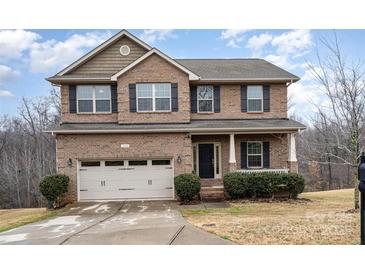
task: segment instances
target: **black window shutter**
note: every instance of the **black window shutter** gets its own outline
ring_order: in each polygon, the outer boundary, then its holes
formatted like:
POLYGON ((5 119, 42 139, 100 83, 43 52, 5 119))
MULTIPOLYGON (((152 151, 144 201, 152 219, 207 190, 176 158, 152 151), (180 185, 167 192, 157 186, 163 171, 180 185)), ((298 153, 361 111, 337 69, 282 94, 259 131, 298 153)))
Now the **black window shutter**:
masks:
POLYGON ((178 84, 176 83, 171 83, 171 104, 172 112, 178 112, 178 84))
POLYGON ((69 88, 69 112, 72 113, 76 113, 77 111, 77 106, 76 89, 76 85, 70 85, 69 88))
POLYGON ((192 113, 196 113, 197 111, 197 88, 196 86, 192 86, 191 88, 190 86, 190 93, 191 107, 191 111, 192 113))
POLYGON ((247 142, 241 142, 241 168, 243 169, 247 169, 247 142))
POLYGON ((263 168, 270 168, 270 143, 268 142, 263 142, 263 168))
POLYGON ((129 98, 130 112, 135 112, 137 111, 136 106, 136 84, 129 84, 129 98))
POLYGON ((247 112, 247 87, 246 85, 242 85, 241 88, 241 112, 247 112))
POLYGON ((263 111, 265 112, 269 112, 270 110, 270 86, 268 85, 264 85, 263 88, 263 111))
POLYGON ((220 112, 220 86, 214 86, 214 112, 216 113, 220 112))
POLYGON ((111 103, 112 113, 117 113, 118 111, 117 93, 117 84, 112 84, 111 87, 111 103))

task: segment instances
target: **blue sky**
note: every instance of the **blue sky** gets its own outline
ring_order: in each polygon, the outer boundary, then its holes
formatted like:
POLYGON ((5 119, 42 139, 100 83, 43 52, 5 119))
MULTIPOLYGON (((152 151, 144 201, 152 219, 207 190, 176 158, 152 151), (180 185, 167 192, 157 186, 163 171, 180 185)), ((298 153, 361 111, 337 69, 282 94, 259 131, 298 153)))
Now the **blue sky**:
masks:
MULTIPOLYGON (((307 70, 306 63, 315 59, 315 50, 319 37, 332 39, 333 35, 333 30, 128 30, 133 34, 141 38, 151 45, 158 48, 165 53, 174 58, 248 58, 255 57, 264 58, 302 78, 299 82, 288 87, 294 106, 290 111, 306 120, 314 109, 311 102, 322 102, 323 98, 319 88, 307 70)), ((52 87, 44 78, 51 76, 117 32, 119 30, 0 30, 0 115, 15 115, 22 97, 29 97, 47 95, 52 87)), ((347 56, 352 59, 365 58, 363 47, 365 43, 365 30, 337 30, 336 33, 347 56)))

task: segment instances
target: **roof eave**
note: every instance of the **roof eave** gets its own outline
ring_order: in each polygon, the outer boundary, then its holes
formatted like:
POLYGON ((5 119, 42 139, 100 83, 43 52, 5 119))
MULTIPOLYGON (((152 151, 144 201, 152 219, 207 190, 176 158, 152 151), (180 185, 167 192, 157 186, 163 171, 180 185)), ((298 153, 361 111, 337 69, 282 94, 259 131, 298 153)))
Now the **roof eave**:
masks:
POLYGON ((44 132, 48 133, 57 134, 100 134, 123 133, 158 133, 183 132, 195 134, 202 134, 211 133, 209 134, 220 133, 222 134, 227 133, 243 133, 247 134, 264 133, 283 133, 294 132, 305 129, 307 127, 302 127, 273 127, 251 128, 189 128, 173 129, 169 128, 163 129, 126 129, 92 130, 61 130, 63 129, 55 130, 45 130, 44 132))
POLYGON ((110 77, 97 77, 83 78, 75 77, 71 78, 67 77, 68 78, 56 77, 48 77, 50 78, 46 78, 46 80, 53 84, 61 84, 80 83, 111 83, 115 82, 110 79, 110 77))
POLYGON ((300 80, 300 78, 233 78, 229 79, 207 78, 203 78, 203 77, 198 80, 192 80, 190 81, 195 81, 201 83, 243 83, 241 82, 250 83, 266 83, 270 82, 275 83, 294 83, 300 80))

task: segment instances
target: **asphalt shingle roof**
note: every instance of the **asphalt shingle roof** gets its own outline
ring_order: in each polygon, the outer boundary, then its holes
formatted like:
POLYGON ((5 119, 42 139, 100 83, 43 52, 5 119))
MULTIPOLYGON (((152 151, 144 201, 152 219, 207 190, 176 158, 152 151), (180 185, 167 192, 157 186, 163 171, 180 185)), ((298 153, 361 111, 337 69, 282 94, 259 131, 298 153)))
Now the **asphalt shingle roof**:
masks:
POLYGON ((235 79, 246 80, 263 79, 261 80, 270 79, 283 79, 296 81, 300 79, 299 77, 263 59, 174 59, 179 63, 198 75, 204 80, 212 79, 229 80, 235 79))
POLYGON ((186 132, 213 131, 217 130, 221 131, 228 130, 247 131, 254 130, 259 132, 261 130, 292 130, 305 129, 304 125, 296 121, 288 119, 232 119, 228 120, 226 119, 218 120, 213 119, 209 120, 194 120, 189 123, 159 124, 129 124, 107 123, 65 123, 48 130, 46 132, 52 132, 59 133, 73 131, 87 132, 90 131, 105 131, 106 133, 112 131, 131 132, 136 131, 140 132, 147 131, 171 131, 186 132))

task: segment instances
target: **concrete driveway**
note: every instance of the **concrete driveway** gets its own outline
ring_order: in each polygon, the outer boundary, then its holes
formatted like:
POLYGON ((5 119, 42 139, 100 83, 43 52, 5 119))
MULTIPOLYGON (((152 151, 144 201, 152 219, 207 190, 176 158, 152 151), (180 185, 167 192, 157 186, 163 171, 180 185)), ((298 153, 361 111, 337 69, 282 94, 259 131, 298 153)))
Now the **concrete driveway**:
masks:
POLYGON ((187 223, 180 213, 176 202, 168 201, 129 201, 127 202, 82 203, 73 204, 62 215, 46 220, 26 225, 0 234, 0 244, 52 244, 56 245, 65 244, 77 245, 82 244, 164 244, 170 245, 181 244, 195 244, 199 245, 212 244, 219 245, 232 243, 216 236, 196 228, 187 223))

